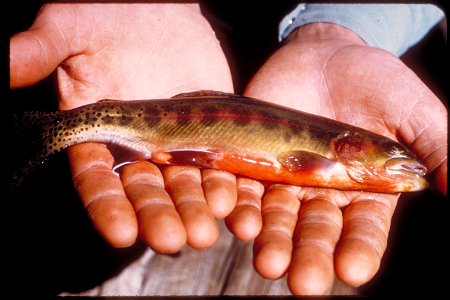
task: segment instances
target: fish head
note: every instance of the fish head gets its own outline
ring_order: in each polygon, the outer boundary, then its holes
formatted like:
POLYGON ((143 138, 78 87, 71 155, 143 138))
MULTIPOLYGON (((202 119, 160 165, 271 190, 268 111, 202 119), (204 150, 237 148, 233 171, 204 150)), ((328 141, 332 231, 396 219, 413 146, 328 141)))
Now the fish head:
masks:
POLYGON ((401 144, 383 136, 359 133, 347 134, 336 139, 333 143, 333 147, 335 158, 340 162, 347 167, 347 174, 354 180, 360 183, 379 187, 380 191, 391 192, 417 191, 427 188, 428 184, 424 177, 427 172, 426 166, 409 150, 401 144))

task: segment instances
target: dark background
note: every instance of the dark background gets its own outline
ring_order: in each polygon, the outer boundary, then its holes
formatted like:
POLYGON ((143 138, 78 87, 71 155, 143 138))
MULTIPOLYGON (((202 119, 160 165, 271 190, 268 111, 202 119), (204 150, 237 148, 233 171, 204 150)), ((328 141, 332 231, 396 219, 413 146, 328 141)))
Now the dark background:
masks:
MULTIPOLYGON (((57 110, 57 93, 53 75, 36 85, 18 90, 9 90, 2 79, 2 98, 9 107, 1 107, 6 117, 2 118, 5 141, 1 146, 4 158, 1 169, 2 191, 2 253, 0 257, 2 278, 8 278, 3 283, 2 293, 53 295, 63 291, 76 292, 91 288, 117 273, 140 255, 146 248, 140 241, 130 248, 116 249, 109 246, 97 235, 73 189, 67 158, 63 152, 47 162, 47 166, 34 173, 19 190, 12 192, 7 189, 7 179, 12 168, 15 155, 13 131, 9 122, 9 117, 13 111, 32 110, 57 110)), ((370 283, 360 288, 362 295, 423 294, 448 293, 449 271, 449 207, 447 199, 438 199, 429 190, 420 193, 403 194, 394 216, 387 250, 383 259, 380 271, 370 283)), ((251 2, 218 0, 205 2, 203 8, 221 38, 233 72, 236 91, 240 93, 251 76, 277 46, 277 26, 284 14, 294 7, 298 1, 277 1, 251 2)), ((434 28, 422 42, 407 53, 402 58, 446 104, 448 92, 446 81, 448 77, 446 35, 438 28, 434 28)), ((30 27, 42 3, 36 2, 29 3, 22 1, 5 10, 9 26, 3 28, 6 46, 11 35, 30 27)))

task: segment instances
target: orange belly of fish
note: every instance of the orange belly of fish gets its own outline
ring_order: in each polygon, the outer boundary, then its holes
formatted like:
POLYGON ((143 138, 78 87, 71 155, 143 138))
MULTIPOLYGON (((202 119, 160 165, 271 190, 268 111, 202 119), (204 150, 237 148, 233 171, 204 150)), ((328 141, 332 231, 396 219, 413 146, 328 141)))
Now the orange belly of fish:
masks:
POLYGON ((376 178, 369 182, 360 183, 349 177, 346 167, 338 162, 332 162, 327 164, 317 163, 306 163, 302 168, 293 170, 265 158, 229 153, 220 153, 213 151, 179 150, 177 151, 158 151, 152 154, 152 161, 160 164, 173 165, 189 165, 202 168, 210 168, 222 170, 252 178, 269 182, 290 184, 300 186, 328 188, 333 188, 345 190, 367 190, 383 192, 394 190, 390 182, 381 181, 376 178))
POLYGON ((239 174, 249 177, 266 181, 298 185, 324 187, 342 186, 344 180, 349 178, 345 173, 339 172, 340 174, 333 175, 325 174, 330 171, 328 168, 316 166, 315 168, 306 168, 302 170, 290 170, 280 165, 276 165, 271 161, 260 158, 254 158, 229 154, 224 154, 222 159, 216 160, 213 163, 214 168, 228 171, 232 173, 239 174))

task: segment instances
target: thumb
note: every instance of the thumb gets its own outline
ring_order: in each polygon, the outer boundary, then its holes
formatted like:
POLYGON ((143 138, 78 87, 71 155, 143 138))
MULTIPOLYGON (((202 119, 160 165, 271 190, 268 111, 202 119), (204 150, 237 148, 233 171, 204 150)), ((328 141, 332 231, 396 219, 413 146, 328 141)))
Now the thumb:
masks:
POLYGON ((63 25, 62 28, 58 26, 53 22, 46 22, 47 14, 40 13, 31 28, 27 31, 19 33, 11 37, 10 42, 10 88, 18 88, 31 85, 43 79, 53 72, 59 64, 69 56, 70 52, 68 41, 64 35, 67 31, 64 27, 65 22, 58 25, 63 25))
POLYGON ((411 97, 404 99, 410 99, 411 103, 416 103, 409 112, 409 116, 405 121, 401 123, 399 135, 410 147, 413 152, 420 158, 421 158, 427 167, 429 172, 430 186, 436 194, 446 197, 447 193, 448 144, 448 113, 446 108, 442 102, 422 83, 417 81, 417 84, 410 84, 409 90, 413 92, 411 97), (413 100, 414 94, 417 100, 413 100))

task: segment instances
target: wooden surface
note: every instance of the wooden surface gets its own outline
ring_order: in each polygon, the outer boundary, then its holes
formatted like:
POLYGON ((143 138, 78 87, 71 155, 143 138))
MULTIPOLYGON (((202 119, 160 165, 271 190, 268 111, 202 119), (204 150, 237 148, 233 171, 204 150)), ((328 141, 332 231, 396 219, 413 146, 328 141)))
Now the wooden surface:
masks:
MULTIPOLYGON (((218 222, 221 233, 220 238, 213 248, 201 251, 193 249, 187 246, 183 248, 181 252, 175 255, 163 255, 155 253, 149 249, 138 259, 128 266, 117 276, 92 289, 79 294, 64 293, 60 295, 107 296, 159 295, 157 296, 177 295, 291 295, 284 278, 274 281, 264 279, 254 271, 252 263, 252 243, 245 243, 235 239, 228 231, 223 222, 218 222)), ((355 294, 355 290, 336 280, 330 294, 339 295, 355 294)))

